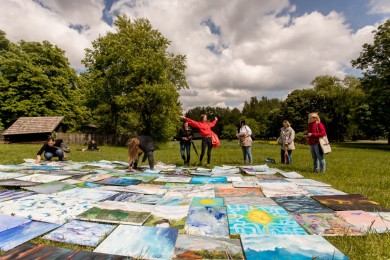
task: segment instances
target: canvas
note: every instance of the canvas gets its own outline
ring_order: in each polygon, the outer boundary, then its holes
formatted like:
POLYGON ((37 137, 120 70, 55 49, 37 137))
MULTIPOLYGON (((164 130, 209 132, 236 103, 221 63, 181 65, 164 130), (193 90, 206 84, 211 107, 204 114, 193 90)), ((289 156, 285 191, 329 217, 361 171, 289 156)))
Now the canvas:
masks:
POLYGON ((341 191, 333 188, 331 187, 327 187, 309 186, 303 186, 302 188, 307 191, 309 196, 328 195, 346 195, 347 193, 341 191))
POLYGON ((15 190, 8 190, 4 189, 6 190, 0 190, 0 202, 6 201, 9 200, 16 199, 32 195, 37 194, 34 192, 19 191, 15 190))
POLYGON ((337 211, 337 213, 336 214, 347 222, 353 225, 358 228, 363 232, 368 232, 381 233, 385 232, 390 231, 390 226, 379 217, 371 214, 367 212, 360 210, 351 210, 349 211, 337 211))
POLYGON ((301 260, 322 259, 345 260, 350 259, 346 256, 321 236, 313 235, 308 236, 292 235, 280 235, 276 236, 268 235, 242 235, 241 238, 246 259, 288 259, 301 260))
POLYGON ((107 197, 107 201, 112 201, 129 202, 133 202, 137 200, 139 198, 143 196, 143 194, 132 193, 122 192, 120 193, 118 193, 108 198, 107 197))
POLYGON ((224 200, 223 198, 205 197, 194 197, 192 198, 191 207, 202 206, 219 207, 223 207, 224 205, 224 200))
POLYGON ((15 172, 0 172, 0 180, 12 179, 14 178, 26 176, 26 174, 15 172))
POLYGON ((270 198, 251 196, 237 196, 233 197, 224 197, 225 205, 243 205, 262 206, 278 206, 278 205, 275 201, 270 198))
POLYGON ((169 259, 173 256, 174 248, 178 234, 178 230, 171 228, 161 228, 140 226, 120 225, 93 251, 102 253, 119 255, 124 256, 128 256, 136 258, 153 259, 169 259), (122 239, 125 237, 130 237, 134 239, 122 239))
POLYGON ((92 188, 85 188, 77 187, 72 189, 52 194, 58 196, 59 196, 64 199, 71 199, 69 200, 76 198, 82 200, 95 201, 95 202, 99 201, 104 200, 118 193, 118 192, 113 191, 109 191, 92 188))
POLYGON ((71 189, 75 187, 75 185, 68 184, 60 181, 52 181, 54 182, 45 183, 30 187, 25 187, 24 189, 35 192, 45 194, 50 194, 71 189))
POLYGON ((289 178, 287 180, 298 185, 299 186, 314 186, 325 187, 329 187, 332 185, 328 184, 314 180, 310 179, 297 179, 289 178))
POLYGON ((22 225, 31 221, 31 220, 14 216, 0 214, 0 232, 22 225))
POLYGON ((278 205, 283 207, 286 210, 291 213, 333 213, 334 211, 315 200, 310 198, 311 197, 304 196, 300 195, 302 196, 297 196, 275 197, 271 197, 278 205))
POLYGON ((5 180, 1 180, 0 182, 0 186, 7 187, 21 187, 34 186, 38 184, 39 183, 28 181, 19 180, 15 179, 9 179, 5 180))
POLYGON ((273 183, 265 182, 259 182, 259 186, 260 186, 263 192, 266 197, 276 197, 291 196, 306 195, 309 193, 294 183, 286 182, 271 182, 273 183))
POLYGON ((69 175, 56 175, 42 174, 36 173, 34 174, 16 178, 14 179, 25 181, 35 182, 40 183, 46 183, 66 179, 72 177, 69 175))
POLYGON ((107 235, 113 231, 116 226, 107 224, 95 223, 77 220, 73 220, 45 235, 43 238, 60 242, 82 245, 87 246, 97 246, 102 239, 107 235))
POLYGON ((187 186, 170 187, 167 192, 165 196, 172 197, 191 197, 189 198, 196 197, 215 197, 214 186, 212 185, 185 185, 187 186))
POLYGON ((144 194, 146 195, 144 195, 140 197, 135 200, 136 203, 149 204, 153 204, 153 205, 158 203, 164 196, 164 195, 144 194))
POLYGON ((193 184, 199 184, 216 183, 227 183, 227 181, 226 177, 207 177, 195 176, 191 179, 190 183, 193 184))
POLYGON ((190 207, 184 229, 186 234, 193 235, 197 235, 215 237, 229 238, 229 232, 226 211, 226 207, 211 207, 206 206, 202 207, 190 207))
POLYGON ((184 229, 184 225, 187 218, 188 211, 190 206, 175 206, 157 205, 152 211, 151 215, 144 224, 144 226, 168 227, 175 228, 182 230, 184 229))
POLYGON ((247 188, 237 188, 231 187, 233 188, 225 187, 215 187, 215 196, 218 197, 239 197, 243 196, 258 197, 256 196, 264 197, 264 196, 260 188, 255 188, 251 187, 247 188))
POLYGON ((303 228, 294 220, 290 214, 281 207, 277 206, 249 206, 227 205, 227 209, 229 225, 230 234, 238 234, 243 235, 243 234, 274 235, 283 235, 287 234, 292 235, 303 235, 307 234, 303 228))
POLYGON ((255 187, 259 187, 259 186, 257 181, 243 181, 235 182, 235 180, 233 183, 233 187, 238 188, 242 188, 255 187))
POLYGON ((180 176, 171 176, 167 175, 165 176, 161 176, 154 180, 154 181, 159 182, 171 182, 186 183, 190 183, 192 177, 180 176))
POLYGON ((280 174, 287 178, 292 178, 296 179, 303 178, 305 177, 300 174, 296 172, 285 172, 281 171, 280 174))
POLYGON ((109 177, 111 178, 107 178, 101 181, 98 182, 105 185, 114 185, 121 186, 136 185, 142 182, 141 180, 135 179, 123 178, 119 178, 109 177))

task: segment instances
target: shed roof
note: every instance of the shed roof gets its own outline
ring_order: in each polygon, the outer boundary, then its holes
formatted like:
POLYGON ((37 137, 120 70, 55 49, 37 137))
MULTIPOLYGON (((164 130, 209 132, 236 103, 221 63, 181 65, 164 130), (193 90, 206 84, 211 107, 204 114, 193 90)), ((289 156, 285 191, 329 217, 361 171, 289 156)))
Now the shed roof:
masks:
POLYGON ((60 123, 64 117, 62 116, 55 116, 51 117, 21 117, 11 125, 8 129, 3 132, 3 136, 12 135, 27 134, 46 133, 50 133, 55 130, 60 123))

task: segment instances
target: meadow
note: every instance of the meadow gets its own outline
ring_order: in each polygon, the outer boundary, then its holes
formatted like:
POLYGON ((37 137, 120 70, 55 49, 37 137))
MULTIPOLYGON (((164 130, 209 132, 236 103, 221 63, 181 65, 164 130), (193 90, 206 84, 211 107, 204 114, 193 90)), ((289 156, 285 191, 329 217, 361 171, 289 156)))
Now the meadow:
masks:
MULTIPOLYGON (((306 145, 297 145, 297 149, 293 153, 293 163, 288 165, 280 164, 280 148, 275 142, 256 140, 252 148, 252 153, 254 160, 253 164, 264 164, 264 158, 275 158, 276 164, 267 165, 283 170, 297 172, 308 178, 331 184, 336 189, 352 194, 361 194, 379 203, 383 206, 390 209, 390 145, 373 142, 349 142, 337 144, 332 144, 332 153, 325 156, 327 164, 327 170, 325 174, 312 173, 312 162, 309 150, 306 145)), ((352 259, 390 259, 390 233, 380 234, 371 233, 363 236, 324 237, 331 243, 352 259)), ((71 146, 71 152, 66 160, 79 161, 93 161, 104 160, 127 161, 127 147, 118 147, 98 146, 103 150, 99 152, 83 152, 78 150, 86 147, 76 146, 71 146)), ((24 163, 23 159, 34 158, 41 145, 37 144, 0 144, 0 164, 17 164, 24 163)), ((236 141, 226 141, 222 140, 221 147, 212 151, 211 167, 221 165, 243 165, 242 152, 236 141)), ((155 153, 155 162, 161 161, 166 164, 175 164, 179 166, 183 164, 179 151, 179 143, 173 140, 172 142, 157 144, 158 149, 155 153)), ((192 149, 191 156, 191 165, 196 166, 200 160, 192 149)), ((195 143, 200 154, 200 143, 198 139, 195 143)), ((43 242, 43 239, 36 239, 35 242, 43 242)), ((206 163, 206 158, 203 159, 203 167, 206 163)))

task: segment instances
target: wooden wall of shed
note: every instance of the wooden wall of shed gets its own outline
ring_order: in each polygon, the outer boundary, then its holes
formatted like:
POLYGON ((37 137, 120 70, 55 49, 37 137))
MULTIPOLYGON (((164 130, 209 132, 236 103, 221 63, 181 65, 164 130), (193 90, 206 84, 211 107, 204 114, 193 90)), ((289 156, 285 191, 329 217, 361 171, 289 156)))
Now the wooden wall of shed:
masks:
POLYGON ((93 139, 94 140, 95 140, 98 146, 127 146, 128 136, 115 135, 105 134, 97 134, 77 133, 56 133, 55 139, 63 139, 64 142, 68 145, 74 145, 87 146, 89 141, 93 139))

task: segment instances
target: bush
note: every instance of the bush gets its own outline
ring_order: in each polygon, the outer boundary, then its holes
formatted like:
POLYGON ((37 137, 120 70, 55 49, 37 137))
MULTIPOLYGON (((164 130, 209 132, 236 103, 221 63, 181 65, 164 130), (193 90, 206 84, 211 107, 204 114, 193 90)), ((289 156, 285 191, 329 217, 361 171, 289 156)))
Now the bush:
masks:
POLYGON ((300 133, 296 133, 295 138, 295 143, 302 144, 307 144, 307 140, 306 137, 305 137, 303 132, 298 132, 300 133))

